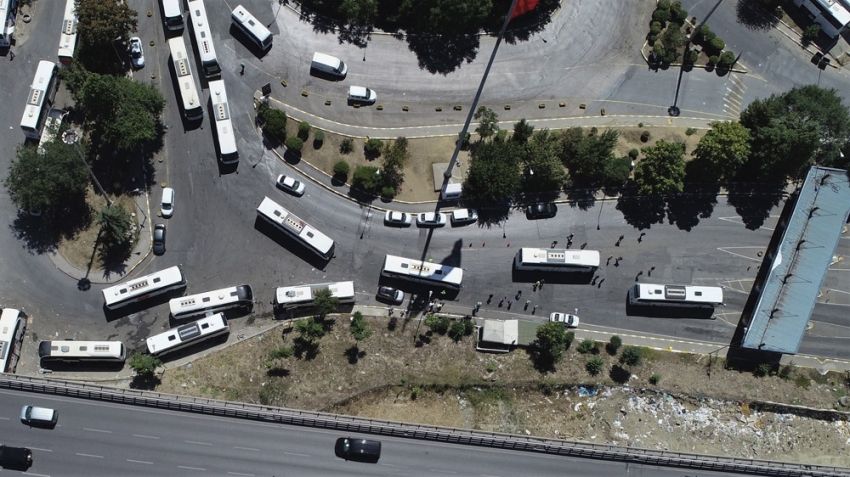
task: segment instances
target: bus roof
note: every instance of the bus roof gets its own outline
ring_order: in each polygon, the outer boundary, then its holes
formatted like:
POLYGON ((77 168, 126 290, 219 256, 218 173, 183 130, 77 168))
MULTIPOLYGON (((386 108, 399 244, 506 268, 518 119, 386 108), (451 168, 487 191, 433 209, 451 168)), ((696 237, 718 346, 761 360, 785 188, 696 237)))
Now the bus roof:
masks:
POLYGON ((60 40, 58 54, 60 60, 65 64, 69 65, 72 60, 77 38, 77 25, 78 21, 75 8, 75 0, 66 0, 66 4, 62 29, 60 36, 60 40))
POLYGON ((115 303, 131 299, 137 296, 150 293, 152 289, 185 282, 185 278, 182 269, 178 266, 174 266, 107 288, 102 291, 106 305, 109 306, 115 303))
POLYGON ((635 285, 636 297, 641 300, 658 301, 667 301, 676 302, 678 301, 696 303, 708 303, 719 304, 723 303, 723 290, 721 287, 705 286, 681 285, 665 285, 640 283, 635 285))
POLYGON ((34 78, 30 88, 25 109, 21 122, 21 126, 33 129, 37 127, 42 106, 51 78, 55 73, 56 63, 41 59, 38 64, 34 78))
POLYGON ((348 281, 346 282, 329 283, 283 287, 276 288, 276 303, 280 304, 297 303, 305 301, 312 301, 315 297, 315 293, 320 290, 330 289, 333 297, 354 297, 354 281, 348 281))
POLYGON ((259 205, 257 209, 259 213, 282 229, 284 229, 297 236, 306 243, 323 254, 328 253, 334 245, 334 241, 266 196, 259 205))
POLYGON ((385 260, 384 269, 387 272, 397 274, 423 278, 437 282, 443 282, 456 285, 460 285, 463 277, 463 269, 458 267, 453 267, 429 262, 425 262, 391 255, 387 255, 385 260))
POLYGON ((527 248, 520 249, 522 263, 529 263, 553 265, 561 264, 568 265, 575 265, 597 267, 600 265, 600 255, 599 251, 585 250, 553 249, 527 248))
POLYGON ((209 81, 210 98, 212 105, 212 114, 215 122, 220 151, 223 156, 237 152, 236 139, 233 131, 225 84, 223 80, 209 81))

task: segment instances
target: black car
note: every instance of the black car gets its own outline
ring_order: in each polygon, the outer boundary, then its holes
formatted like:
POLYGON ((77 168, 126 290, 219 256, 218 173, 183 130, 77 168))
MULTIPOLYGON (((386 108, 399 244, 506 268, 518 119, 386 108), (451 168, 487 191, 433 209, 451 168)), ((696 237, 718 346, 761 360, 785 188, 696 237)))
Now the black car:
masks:
POLYGON ((350 460, 375 463, 379 460, 381 452, 381 442, 372 440, 348 438, 338 438, 335 445, 335 453, 337 457, 342 458, 346 460, 350 460))
POLYGON ((165 253, 166 247, 165 248, 166 240, 166 228, 165 224, 160 224, 155 225, 153 236, 153 251, 155 255, 161 255, 165 253))
POLYGON ((529 220, 551 218, 555 216, 557 212, 557 205, 551 202, 540 202, 527 206, 526 215, 529 220))

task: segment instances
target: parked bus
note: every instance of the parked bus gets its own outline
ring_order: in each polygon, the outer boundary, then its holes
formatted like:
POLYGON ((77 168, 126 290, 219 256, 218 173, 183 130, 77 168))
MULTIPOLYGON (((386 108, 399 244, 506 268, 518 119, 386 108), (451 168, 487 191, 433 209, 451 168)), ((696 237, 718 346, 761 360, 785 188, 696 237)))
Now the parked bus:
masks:
POLYGON ((273 37, 272 33, 249 12, 241 5, 238 5, 232 12, 231 17, 231 23, 240 30, 263 51, 268 50, 272 45, 273 37))
POLYGON ((106 308, 112 310, 181 288, 187 286, 187 281, 180 266, 174 266, 169 268, 104 289, 103 294, 106 308))
POLYGON ((292 309, 302 307, 309 307, 313 305, 317 292, 323 290, 330 290, 333 297, 337 298, 340 304, 353 304, 355 298, 354 281, 341 282, 306 285, 283 287, 277 288, 273 305, 276 309, 292 309))
POLYGON ((60 341, 40 341, 38 349, 39 357, 42 363, 53 362, 105 362, 122 363, 126 360, 127 349, 121 341, 84 341, 62 340, 60 341))
POLYGON ((17 8, 17 0, 0 0, 0 21, 2 21, 2 27, 0 27, 0 48, 6 48, 10 47, 15 29, 17 8))
POLYGON ((556 272, 593 272, 600 266, 600 255, 599 251, 581 250, 557 249, 525 248, 520 248, 515 257, 515 266, 517 270, 556 272))
POLYGON ((203 0, 192 0, 188 2, 190 22, 196 42, 203 72, 203 73, 208 80, 221 76, 221 68, 217 60, 205 7, 203 0))
POLYGON ((175 319, 180 320, 202 315, 215 313, 234 308, 241 308, 247 312, 253 308, 253 292, 250 285, 239 285, 232 287, 226 288, 188 296, 173 299, 169 301, 170 312, 175 319))
POLYGON ((148 351, 155 356, 161 356, 214 337, 228 334, 230 329, 225 316, 221 313, 217 313, 194 322, 183 325, 146 339, 148 351))
POLYGON ((26 316, 20 311, 16 309, 6 308, 0 314, 0 372, 9 373, 14 373, 20 356, 22 343, 26 326, 26 316))
POLYGON ((640 283, 635 285, 629 290, 629 305, 690 307, 701 308, 713 308, 723 304, 723 291, 722 287, 682 285, 665 285, 640 283))
POLYGON ((190 121, 195 121, 203 118, 203 109, 197 92, 198 90, 191 68, 184 40, 182 37, 173 38, 168 41, 177 82, 176 84, 178 97, 180 97, 185 118, 190 121))
POLYGON ((324 260, 328 260, 333 257, 335 246, 334 241, 287 210, 267 197, 266 196, 257 209, 258 215, 265 220, 301 243, 324 260))
POLYGON ((211 109, 212 114, 216 127, 214 132, 220 151, 220 159, 223 164, 232 164, 238 162, 239 158, 234 131, 232 125, 224 80, 209 81, 211 109))
POLYGON ((453 267, 390 255, 386 256, 381 274, 386 277, 410 281, 433 287, 448 289, 460 290, 463 276, 463 268, 453 267))
POLYGON ((66 0, 64 17, 60 39, 58 53, 59 62, 64 66, 70 66, 73 62, 73 57, 77 39, 77 25, 78 21, 75 8, 75 0, 66 0))
POLYGON ((172 31, 177 31, 184 28, 184 22, 181 4, 181 0, 161 0, 166 28, 172 31))
POLYGON ((38 140, 42 134, 47 114, 53 103, 57 89, 57 80, 56 63, 43 60, 38 63, 34 78, 29 90, 27 101, 21 122, 21 127, 27 138, 38 140))

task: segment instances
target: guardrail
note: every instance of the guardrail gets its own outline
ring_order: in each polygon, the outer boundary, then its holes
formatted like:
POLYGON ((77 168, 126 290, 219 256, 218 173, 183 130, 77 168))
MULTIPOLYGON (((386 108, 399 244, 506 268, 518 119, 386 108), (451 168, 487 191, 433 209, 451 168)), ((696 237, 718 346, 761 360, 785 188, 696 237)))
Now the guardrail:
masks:
POLYGON ((343 431, 471 445, 575 457, 599 459, 649 465, 669 466, 707 471, 733 472, 757 475, 800 477, 850 477, 850 469, 842 468, 682 453, 584 443, 515 435, 354 417, 325 413, 295 410, 252 404, 223 401, 80 383, 36 377, 0 374, 0 388, 42 393, 181 411, 343 431))

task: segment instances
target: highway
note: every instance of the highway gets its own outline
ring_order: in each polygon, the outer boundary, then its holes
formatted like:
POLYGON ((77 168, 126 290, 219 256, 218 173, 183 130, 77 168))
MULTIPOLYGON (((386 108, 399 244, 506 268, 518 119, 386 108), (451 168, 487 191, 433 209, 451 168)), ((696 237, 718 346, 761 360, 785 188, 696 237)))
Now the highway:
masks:
MULTIPOLYGON (((694 473, 679 469, 553 456, 471 446, 462 446, 426 441, 380 437, 383 455, 377 464, 347 462, 334 456, 333 445, 337 437, 348 436, 317 429, 266 424, 257 422, 58 397, 46 397, 2 389, 0 393, 0 433, 4 444, 32 448, 34 465, 24 475, 60 477, 133 476, 183 476, 216 475, 279 477, 325 477, 331 475, 374 476, 404 476, 513 477, 525 475, 563 477, 616 477, 683 477, 694 473), (59 410, 59 422, 54 430, 27 428, 17 418, 24 404, 34 404, 59 410)), ((732 475, 699 471, 700 477, 732 475)), ((19 475, 18 471, 6 469, 2 475, 19 475)))

